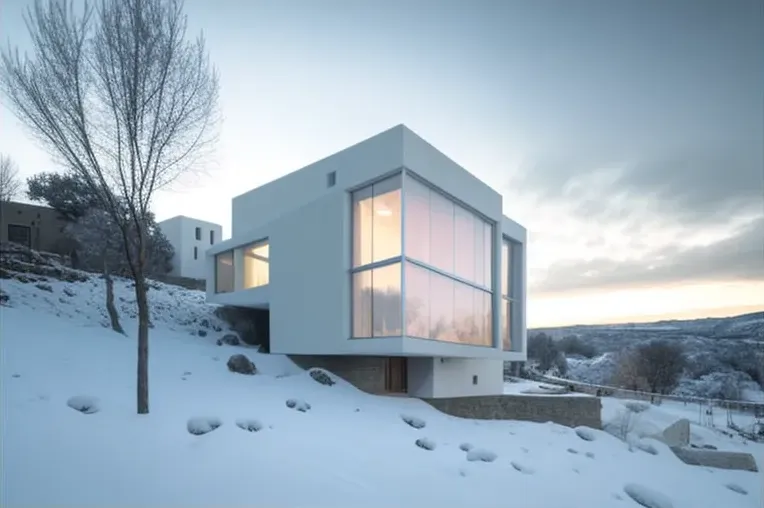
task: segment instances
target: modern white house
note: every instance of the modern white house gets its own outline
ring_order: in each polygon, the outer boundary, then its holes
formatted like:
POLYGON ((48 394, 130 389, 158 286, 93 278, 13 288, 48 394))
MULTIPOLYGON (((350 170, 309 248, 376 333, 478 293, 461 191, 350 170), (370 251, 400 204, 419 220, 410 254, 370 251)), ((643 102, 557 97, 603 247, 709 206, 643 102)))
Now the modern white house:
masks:
POLYGON ((175 250, 172 262, 174 267, 170 275, 195 279, 203 279, 207 276, 206 269, 206 253, 209 248, 222 240, 222 225, 184 216, 176 216, 169 219, 162 221, 157 224, 175 250))
POLYGON ((503 389, 503 361, 526 361, 526 229, 502 214, 502 196, 401 124, 349 148, 232 199, 232 238, 207 250, 207 300, 214 303, 269 310, 270 352, 323 360, 317 364, 331 364, 372 391, 399 392, 425 398, 501 394, 503 389))

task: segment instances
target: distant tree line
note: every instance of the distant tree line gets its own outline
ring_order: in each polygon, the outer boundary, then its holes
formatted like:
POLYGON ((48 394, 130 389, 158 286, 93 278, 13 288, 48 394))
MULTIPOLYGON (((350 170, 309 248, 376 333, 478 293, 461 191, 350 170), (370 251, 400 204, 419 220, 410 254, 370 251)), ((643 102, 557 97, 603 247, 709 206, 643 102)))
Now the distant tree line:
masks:
MULTIPOLYGON (((120 333, 124 333, 114 301, 113 275, 132 277, 128 252, 134 249, 135 242, 130 241, 137 233, 128 217, 128 208, 117 200, 113 206, 121 207, 124 218, 122 228, 115 219, 114 212, 106 209, 103 202, 82 177, 73 172, 64 173, 42 172, 27 179, 27 197, 31 200, 44 203, 58 212, 66 222, 67 241, 60 247, 69 255, 74 268, 103 273, 106 289, 106 307, 112 329, 120 333)), ((145 275, 150 276, 160 276, 171 272, 174 249, 156 223, 154 214, 148 210, 144 217, 143 233, 145 237, 145 275)), ((132 252, 134 259, 138 252, 132 252)))
MULTIPOLYGON (((630 390, 661 394, 669 394, 676 388, 687 365, 685 352, 681 344, 663 340, 658 340, 645 343, 626 350, 619 355, 616 371, 610 383, 613 386, 630 390)), ((597 356, 598 352, 595 347, 572 335, 556 341, 546 333, 540 332, 528 337, 528 357, 533 367, 543 373, 565 377, 568 371, 567 356, 576 356, 591 358, 597 356)))

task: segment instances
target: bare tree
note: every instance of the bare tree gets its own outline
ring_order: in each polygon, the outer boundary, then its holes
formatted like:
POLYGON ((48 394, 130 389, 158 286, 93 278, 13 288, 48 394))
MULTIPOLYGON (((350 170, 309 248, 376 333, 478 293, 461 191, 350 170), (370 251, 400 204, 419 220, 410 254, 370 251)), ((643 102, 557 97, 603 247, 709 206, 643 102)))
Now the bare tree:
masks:
POLYGON ((655 394, 668 394, 676 387, 684 370, 686 362, 684 352, 680 344, 675 344, 665 341, 653 341, 639 346, 622 354, 619 360, 617 369, 612 382, 617 386, 636 391, 648 391, 655 394))
POLYGON ((5 201, 11 201, 18 193, 21 187, 22 183, 18 175, 18 170, 12 159, 6 155, 0 154, 0 202, 5 201))
POLYGON ((138 312, 137 410, 140 415, 149 412, 148 375, 148 349, 149 315, 146 276, 146 220, 154 192, 197 164, 205 150, 215 140, 219 84, 216 71, 210 65, 203 37, 190 41, 186 39, 187 21, 181 0, 103 0, 95 7, 88 3, 75 9, 73 0, 36 0, 25 16, 34 52, 20 57, 18 49, 3 52, 0 70, 0 86, 13 110, 37 138, 64 167, 82 178, 118 226, 123 236, 125 255, 134 281, 138 312))

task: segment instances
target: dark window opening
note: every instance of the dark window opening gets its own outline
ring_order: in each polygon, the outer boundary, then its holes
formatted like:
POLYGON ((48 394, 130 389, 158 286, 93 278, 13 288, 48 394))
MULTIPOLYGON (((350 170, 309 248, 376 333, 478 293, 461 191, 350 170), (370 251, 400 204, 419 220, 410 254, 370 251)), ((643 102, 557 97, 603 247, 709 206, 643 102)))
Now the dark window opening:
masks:
POLYGON ((212 245, 214 244, 214 230, 210 230, 209 241, 211 246, 212 245))
POLYGON ((473 375, 472 381, 474 386, 478 384, 478 377, 477 375, 473 375))
POLYGON ((198 249, 195 245, 194 250, 194 260, 197 260, 198 258, 198 249))
POLYGON ((327 187, 333 187, 336 183, 336 171, 332 171, 327 174, 327 187))
POLYGON ((10 224, 7 226, 8 238, 9 242, 18 244, 26 246, 27 248, 31 248, 31 228, 28 226, 18 225, 14 225, 10 224))
POLYGON ((196 240, 201 240, 202 234, 201 228, 200 227, 196 227, 195 230, 195 236, 196 240))

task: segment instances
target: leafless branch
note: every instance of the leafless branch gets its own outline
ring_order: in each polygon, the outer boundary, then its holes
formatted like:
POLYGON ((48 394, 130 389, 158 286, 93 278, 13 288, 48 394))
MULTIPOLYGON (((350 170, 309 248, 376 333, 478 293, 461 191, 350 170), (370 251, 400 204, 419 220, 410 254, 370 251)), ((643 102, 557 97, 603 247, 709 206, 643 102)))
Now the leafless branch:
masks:
POLYGON ((139 342, 148 329, 142 329, 142 322, 148 323, 147 310, 141 308, 145 298, 145 269, 146 219, 154 193, 184 173, 193 170, 201 157, 217 138, 218 75, 209 62, 203 36, 191 41, 186 40, 187 23, 182 0, 102 0, 96 5, 87 2, 80 8, 71 0, 36 0, 25 16, 34 54, 21 56, 17 48, 4 51, 0 63, 0 86, 9 106, 49 152, 68 169, 82 177, 120 228, 124 237, 125 255, 135 280, 139 311, 139 342))
POLYGON ((13 200, 19 192, 21 187, 22 183, 18 175, 18 170, 12 159, 6 155, 0 154, 0 202, 13 200))

